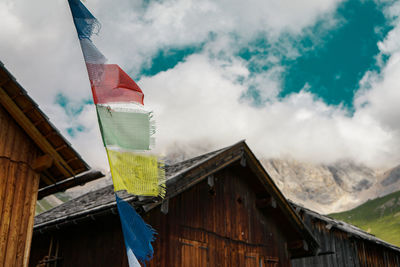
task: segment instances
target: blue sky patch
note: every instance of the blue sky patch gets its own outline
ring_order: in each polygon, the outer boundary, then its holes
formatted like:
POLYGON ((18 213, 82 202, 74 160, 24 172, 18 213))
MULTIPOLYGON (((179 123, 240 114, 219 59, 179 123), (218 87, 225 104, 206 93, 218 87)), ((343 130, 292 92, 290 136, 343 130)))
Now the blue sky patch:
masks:
MULTIPOLYGON (((71 101, 68 97, 61 93, 58 93, 55 98, 55 103, 64 109, 65 112, 69 119, 73 119, 79 116, 82 112, 85 106, 89 104, 93 104, 93 101, 91 97, 88 99, 83 99, 77 103, 71 101)), ((66 130, 69 136, 74 137, 75 137, 77 133, 85 131, 86 128, 82 125, 81 124, 77 124, 75 125, 66 129, 66 130)))
POLYGON ((144 76, 151 76, 155 75, 160 72, 166 71, 175 67, 179 63, 185 60, 186 57, 192 54, 199 52, 203 48, 203 44, 195 46, 190 46, 179 48, 168 48, 159 50, 153 57, 150 64, 143 66, 140 72, 139 77, 144 76))
POLYGON ((61 93, 58 93, 55 98, 55 103, 62 107, 65 111, 68 117, 76 117, 81 114, 83 110, 85 105, 92 104, 93 104, 93 102, 92 98, 84 99, 83 99, 77 103, 71 101, 68 97, 61 93))
MULTIPOLYGON (((373 70, 380 71, 375 57, 379 54, 377 44, 392 28, 387 22, 382 11, 382 7, 371 1, 348 1, 341 4, 336 13, 336 17, 339 22, 338 27, 322 34, 320 44, 313 48, 308 50, 295 60, 284 62, 286 66, 286 71, 283 77, 283 88, 280 93, 280 97, 284 97, 292 93, 300 91, 305 85, 309 85, 309 91, 321 98, 328 104, 336 105, 341 104, 351 109, 354 95, 358 88, 358 83, 367 70, 373 70)), ((305 36, 301 41, 302 45, 312 44, 311 36, 305 36)))
POLYGON ((86 128, 82 125, 78 125, 74 127, 68 127, 66 130, 69 136, 74 137, 75 137, 77 133, 85 131, 86 128))

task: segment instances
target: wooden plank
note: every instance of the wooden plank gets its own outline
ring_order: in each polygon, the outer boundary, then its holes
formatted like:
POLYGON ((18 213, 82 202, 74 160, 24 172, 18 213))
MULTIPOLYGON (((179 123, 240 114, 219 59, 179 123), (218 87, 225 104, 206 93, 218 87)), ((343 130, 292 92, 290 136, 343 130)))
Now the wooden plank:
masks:
POLYGON ((9 161, 8 159, 0 158, 0 218, 3 218, 3 214, 2 213, 5 200, 7 194, 6 190, 7 186, 7 183, 8 179, 7 178, 9 166, 9 161))
POLYGON ((50 186, 56 184, 56 180, 51 177, 45 176, 46 175, 42 175, 41 178, 42 181, 48 186, 50 186))
POLYGON ((287 243, 287 247, 289 250, 293 250, 302 249, 304 244, 304 241, 302 240, 294 240, 296 241, 291 241, 287 243))
MULTIPOLYGON (((8 121, 9 125, 8 129, 4 138, 2 141, 3 145, 3 151, 1 155, 2 156, 15 160, 17 159, 13 158, 12 157, 13 147, 16 140, 16 138, 18 135, 16 131, 16 127, 12 127, 15 126, 11 124, 10 121, 8 121)), ((1 95, 0 97, 1 99, 1 95)))
POLYGON ((32 195, 32 187, 35 178, 35 174, 32 170, 28 170, 26 177, 26 184, 24 190, 24 202, 22 210, 23 211, 21 223, 18 236, 18 243, 16 257, 16 266, 23 266, 23 262, 25 249, 25 243, 27 238, 28 228, 30 216, 30 210, 32 198, 31 193, 32 195))
POLYGON ((53 163, 53 159, 50 155, 46 154, 44 155, 39 157, 34 160, 32 164, 32 169, 37 172, 41 172, 51 167, 53 163))
POLYGON ((354 253, 354 259, 355 267, 360 267, 360 262, 358 254, 359 255, 358 247, 356 242, 353 238, 351 241, 355 255, 354 253))
POLYGON ((7 94, 1 86, 0 89, 0 103, 7 109, 10 114, 18 123, 32 139, 38 146, 42 151, 52 156, 55 161, 55 164, 62 173, 67 177, 73 176, 75 174, 74 172, 65 161, 51 145, 38 130, 19 108, 11 98, 7 94))
MULTIPOLYGON (((6 78, 1 77, 0 82, 0 86, 1 86, 5 85, 10 81, 12 80, 8 77, 8 74, 6 78)), ((1 74, 3 74, 2 72, 1 74)))
MULTIPOLYGON (((325 250, 327 251, 331 251, 332 249, 330 245, 331 245, 330 241, 330 237, 329 232, 326 231, 329 229, 323 228, 322 232, 324 236, 324 242, 325 250)), ((333 266, 332 261, 332 255, 325 255, 326 261, 327 264, 324 266, 328 267, 332 267, 333 266)))
POLYGON ((21 220, 23 217, 24 191, 26 184, 26 177, 28 169, 27 165, 18 164, 16 171, 13 175, 16 182, 14 197, 12 205, 12 210, 11 217, 8 234, 7 245, 6 243, 7 248, 6 257, 5 256, 4 266, 15 266, 16 255, 18 244, 18 236, 22 221, 21 220))
POLYGON ((345 262, 342 250, 342 248, 341 244, 342 240, 340 237, 340 233, 334 232, 335 240, 334 248, 335 250, 335 255, 337 262, 339 266, 345 266, 345 262))
POLYGON ((352 252, 350 247, 349 246, 349 242, 350 242, 347 236, 348 235, 344 236, 343 235, 342 243, 343 247, 342 248, 343 257, 346 263, 347 264, 352 266, 355 265, 351 263, 353 263, 352 258, 351 252, 352 252))
POLYGON ((24 254, 23 267, 27 267, 29 263, 30 248, 31 246, 32 237, 34 221, 35 212, 37 196, 39 186, 40 176, 39 174, 35 174, 32 178, 33 180, 31 198, 29 210, 29 215, 27 231, 25 243, 25 250, 24 254))
POLYGON ((13 160, 19 161, 17 162, 10 161, 10 164, 16 165, 16 171, 8 174, 6 179, 12 179, 16 183, 15 187, 14 198, 12 205, 12 211, 8 234, 7 245, 7 254, 5 260, 6 266, 14 264, 18 247, 18 240, 20 231, 23 230, 23 216, 25 213, 23 209, 24 200, 27 194, 27 183, 30 177, 28 173, 31 170, 28 164, 37 154, 38 150, 31 141, 27 139, 27 135, 19 129, 18 125, 17 125, 10 116, 8 122, 10 127, 8 133, 12 129, 14 134, 9 136, 4 142, 8 144, 7 149, 9 151, 9 157, 13 160))
POLYGON ((17 164, 11 163, 8 172, 9 174, 6 178, 7 183, 6 192, 6 196, 3 205, 3 209, 2 216, 0 222, 0 253, 0 264, 4 264, 6 254, 8 234, 9 228, 12 212, 12 208, 16 183, 15 182, 16 179, 12 179, 8 178, 13 176, 17 167, 17 164))
POLYGON ((9 126, 9 122, 7 114, 5 110, 0 106, 0 126, 1 124, 0 131, 0 156, 5 156, 4 149, 5 151, 5 147, 7 144, 8 143, 2 140, 7 140, 6 138, 8 131, 9 126))
POLYGON ((0 110, 0 150, 0 157, 10 158, 10 160, 24 162, 31 165, 32 159, 36 157, 39 150, 35 145, 30 139, 28 135, 22 131, 15 121, 8 114, 2 107, 0 110))
MULTIPOLYGON (((88 182, 104 177, 104 174, 99 171, 92 171, 80 175, 75 177, 76 178, 70 178, 62 181, 57 184, 58 185, 53 184, 47 187, 41 188, 38 193, 38 199, 40 199, 44 197, 66 189, 71 187, 75 185, 82 185, 88 182)), ((50 183, 51 180, 47 178, 46 176, 42 175, 42 179, 43 181, 46 177, 50 183)))
POLYGON ((324 228, 326 229, 325 231, 326 233, 329 237, 330 247, 330 251, 334 252, 330 255, 329 256, 331 260, 332 264, 333 267, 340 267, 342 266, 338 265, 337 258, 335 252, 335 238, 336 240, 335 234, 334 234, 332 229, 328 229, 324 228))
POLYGON ((270 194, 274 194, 277 198, 278 203, 280 203, 283 212, 290 218, 291 218, 290 222, 302 232, 307 232, 304 227, 303 223, 298 216, 294 211, 278 188, 276 186, 273 181, 254 155, 252 153, 249 148, 245 146, 246 155, 248 159, 246 157, 247 162, 249 166, 254 172, 270 194))

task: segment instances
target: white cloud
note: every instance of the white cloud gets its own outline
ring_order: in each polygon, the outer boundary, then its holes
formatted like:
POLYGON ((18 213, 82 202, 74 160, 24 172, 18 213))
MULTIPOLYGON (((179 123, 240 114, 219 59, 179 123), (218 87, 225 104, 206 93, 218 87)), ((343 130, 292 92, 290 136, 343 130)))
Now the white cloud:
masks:
MULTIPOLYGON (((102 34, 108 38, 98 38, 98 45, 110 59, 136 71, 140 68, 140 64, 132 64, 132 62, 140 63, 148 61, 150 56, 161 48, 170 47, 178 47, 202 43, 208 40, 211 32, 225 38, 227 34, 234 34, 240 37, 236 42, 247 42, 256 36, 262 34, 269 39, 276 41, 282 32, 298 35, 302 33, 304 28, 313 24, 322 17, 327 21, 334 21, 331 15, 337 5, 342 0, 327 0, 319 1, 311 0, 294 2, 289 0, 281 1, 270 0, 266 1, 242 1, 238 0, 204 1, 182 0, 151 1, 146 8, 136 2, 121 0, 116 6, 115 1, 107 0, 87 2, 103 25, 102 34), (115 49, 115 44, 118 44, 118 50, 115 49)), ((291 53, 295 55, 296 51, 286 46, 290 44, 284 44, 287 49, 287 54, 291 53)), ((285 41, 280 38, 279 42, 285 41)))
POLYGON ((141 86, 147 90, 147 104, 154 109, 158 123, 158 139, 160 148, 165 148, 176 140, 183 144, 189 144, 195 140, 217 147, 231 144, 242 139, 246 139, 253 149, 262 157, 276 157, 289 155, 296 158, 309 161, 324 162, 328 163, 344 157, 351 158, 374 166, 378 165, 387 164, 388 156, 394 156, 390 148, 391 142, 391 136, 385 131, 372 119, 358 114, 353 117, 348 117, 345 111, 340 108, 328 106, 310 93, 305 91, 292 95, 281 101, 274 101, 261 108, 254 107, 240 100, 242 93, 247 89, 230 78, 235 75, 245 75, 249 73, 240 61, 233 62, 228 66, 214 60, 203 54, 190 56, 185 63, 181 63, 175 68, 141 80, 141 86), (229 73, 234 69, 236 73, 229 73))
MULTIPOLYGON (((258 34, 264 34, 269 38, 277 38, 281 32, 297 35, 321 17, 329 18, 339 1, 330 0, 300 1, 155 1, 146 6, 139 1, 87 0, 86 4, 103 24, 101 35, 97 39, 99 47, 111 62, 120 64, 127 70, 136 73, 160 48, 197 45, 210 39, 210 32, 216 33, 216 39, 207 43, 202 52, 191 56, 174 68, 151 77, 145 77, 139 83, 146 95, 145 101, 155 112, 158 124, 158 136, 159 150, 164 151, 175 144, 203 144, 211 149, 221 147, 245 138, 260 157, 290 155, 300 159, 326 162, 348 157, 370 164, 392 164, 399 160, 398 115, 400 111, 396 102, 399 97, 396 82, 400 69, 398 61, 399 29, 395 28, 379 46, 382 52, 391 55, 389 63, 380 75, 371 73, 363 79, 371 88, 365 88, 356 100, 357 109, 354 115, 349 117, 341 107, 328 106, 305 90, 281 100, 276 98, 281 86, 279 76, 285 69, 275 64, 280 60, 271 56, 267 60, 276 66, 263 74, 251 75, 244 61, 233 56, 233 52, 258 34), (270 100, 264 108, 256 108, 241 97, 251 83, 260 90, 262 98, 270 100), (237 82, 239 77, 244 77, 242 83, 237 82), (369 102, 365 107, 361 102, 369 102)), ((54 124, 63 131, 74 125, 81 124, 88 130, 70 139, 74 146, 91 165, 102 166, 106 163, 93 106, 87 105, 78 117, 66 117, 65 111, 54 103, 56 95, 61 92, 73 101, 78 102, 91 95, 79 45, 66 0, 12 1, 0 0, 0 58, 50 117, 54 124)), ((295 58, 299 52, 291 46, 290 40, 284 40, 277 49, 295 58)))
POLYGON ((383 64, 379 73, 375 71, 370 71, 366 73, 360 83, 361 88, 355 98, 356 113, 354 117, 361 117, 369 121, 374 125, 378 125, 386 133, 387 137, 390 141, 387 146, 381 147, 381 150, 386 150, 386 155, 384 159, 389 162, 400 162, 400 104, 399 106, 400 93, 399 79, 400 75, 400 2, 395 2, 394 4, 387 7, 386 12, 387 17, 391 18, 393 23, 394 27, 387 35, 384 40, 378 43, 381 54, 378 56, 387 55, 389 58, 384 66, 383 64))

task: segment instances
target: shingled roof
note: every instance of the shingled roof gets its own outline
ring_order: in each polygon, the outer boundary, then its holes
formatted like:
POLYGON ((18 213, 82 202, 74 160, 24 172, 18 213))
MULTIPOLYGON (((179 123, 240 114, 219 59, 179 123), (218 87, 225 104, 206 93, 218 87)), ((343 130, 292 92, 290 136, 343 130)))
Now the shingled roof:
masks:
MULTIPOLYGON (((311 255, 315 254, 319 246, 317 242, 311 233, 283 195, 247 145, 243 140, 233 145, 177 164, 166 166, 167 183, 166 181, 167 191, 165 199, 140 197, 130 195, 122 193, 121 197, 135 206, 137 209, 147 211, 152 209, 157 206, 161 205, 164 201, 181 193, 220 170, 234 163, 240 162, 241 165, 249 167, 268 194, 274 199, 289 223, 307 244, 307 252, 311 255)), ((81 220, 111 213, 117 213, 117 209, 114 194, 111 186, 92 192, 70 201, 37 216, 35 220, 34 233, 40 233, 56 229, 68 224, 77 224, 81 220)))
MULTIPOLYGON (((110 208, 115 208, 116 204, 113 185, 108 185, 106 187, 90 192, 56 207, 35 217, 35 229, 40 229, 44 226, 55 224, 84 216, 90 214, 97 213, 110 208)), ((202 162, 207 160, 225 149, 222 149, 174 164, 165 167, 167 181, 180 174, 187 171, 202 162)), ((138 207, 145 204, 156 203, 161 199, 157 198, 141 198, 128 194, 123 191, 118 193, 120 197, 132 203, 138 207)))
MULTIPOLYGON (((290 201, 291 204, 298 213, 302 213, 303 216, 311 218, 313 220, 319 220, 325 223, 326 227, 328 230, 332 229, 336 229, 346 233, 350 236, 354 238, 358 238, 367 241, 386 247, 400 253, 400 248, 396 246, 384 241, 369 233, 355 226, 339 220, 333 218, 325 215, 322 215, 316 212, 306 208, 300 205, 290 201)), ((307 221, 307 219, 304 220, 307 221)))

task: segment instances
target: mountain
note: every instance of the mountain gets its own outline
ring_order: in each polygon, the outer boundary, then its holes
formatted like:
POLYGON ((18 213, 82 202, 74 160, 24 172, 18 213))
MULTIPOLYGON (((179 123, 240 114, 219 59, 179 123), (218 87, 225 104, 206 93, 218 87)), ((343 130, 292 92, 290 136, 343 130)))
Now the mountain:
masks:
POLYGON ((338 161, 332 164, 317 164, 302 162, 292 159, 267 159, 262 161, 263 165, 286 197, 306 207, 324 214, 347 210, 355 207, 368 200, 389 194, 400 189, 400 165, 394 168, 386 171, 373 169, 361 164, 348 160, 344 160, 338 161))
POLYGON ((375 235, 375 236, 395 245, 400 246, 400 191, 388 195, 371 200, 369 200, 363 204, 351 210, 345 212, 330 214, 331 217, 353 224, 366 231, 375 235))

